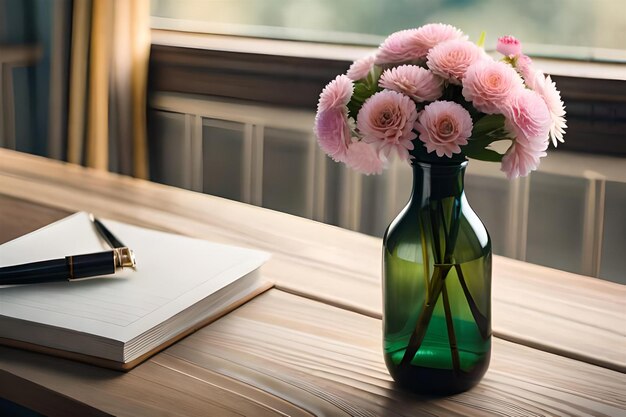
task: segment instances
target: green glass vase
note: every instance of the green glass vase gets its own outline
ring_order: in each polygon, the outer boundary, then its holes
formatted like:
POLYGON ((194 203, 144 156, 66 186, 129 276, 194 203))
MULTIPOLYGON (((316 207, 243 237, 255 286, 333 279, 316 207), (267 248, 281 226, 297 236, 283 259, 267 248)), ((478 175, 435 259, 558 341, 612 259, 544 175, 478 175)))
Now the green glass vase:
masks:
POLYGON ((491 262, 492 258, 490 238, 483 224, 469 206, 464 193, 464 175, 467 162, 449 165, 424 163, 413 161, 413 190, 408 204, 389 226, 385 234, 383 244, 383 324, 385 361, 391 375, 397 383, 415 392, 434 394, 449 394, 464 391, 478 383, 488 368, 491 348, 491 262))

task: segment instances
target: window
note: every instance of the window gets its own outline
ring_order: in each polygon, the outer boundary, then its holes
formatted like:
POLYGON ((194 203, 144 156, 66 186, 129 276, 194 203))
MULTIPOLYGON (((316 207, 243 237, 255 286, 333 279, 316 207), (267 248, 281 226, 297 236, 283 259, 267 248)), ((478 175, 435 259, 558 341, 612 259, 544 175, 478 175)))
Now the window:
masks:
POLYGON ((398 30, 415 27, 431 22, 445 22, 460 28, 475 41, 483 30, 489 35, 487 47, 494 47, 497 36, 511 34, 523 40, 528 51, 534 55, 586 59, 612 60, 626 62, 626 17, 621 0, 536 0, 514 1, 488 0, 301 0, 208 0, 152 0, 153 27, 211 33, 283 39, 366 45, 376 45, 387 35, 398 30))
POLYGON ((475 39, 485 29, 493 46, 498 35, 513 34, 521 38, 527 49, 556 81, 567 105, 569 127, 564 145, 542 164, 537 174, 509 183, 495 165, 470 163, 466 186, 469 200, 492 233, 494 253, 624 283, 624 239, 621 202, 625 199, 626 129, 626 41, 617 36, 626 32, 626 19, 618 9, 620 1, 553 0, 504 2, 494 0, 368 1, 288 1, 184 1, 152 0, 153 34, 150 75, 151 104, 156 135, 152 136, 153 179, 304 216, 377 236, 404 205, 410 192, 411 174, 408 165, 395 164, 381 176, 363 177, 330 160, 318 151, 311 129, 318 96, 325 83, 346 70, 353 60, 370 52, 388 33, 434 21, 453 23, 475 39), (204 152, 232 147, 218 157, 204 152), (234 161, 217 170, 223 155, 234 161), (182 140, 177 152, 171 152, 173 140, 182 140), (541 223, 531 220, 540 214, 546 217, 541 223), (194 149, 202 150, 202 158, 194 156, 194 149), (178 126, 179 135, 166 133, 178 126), (561 252, 546 256, 555 247, 561 252), (179 161, 179 153, 190 155, 179 161))

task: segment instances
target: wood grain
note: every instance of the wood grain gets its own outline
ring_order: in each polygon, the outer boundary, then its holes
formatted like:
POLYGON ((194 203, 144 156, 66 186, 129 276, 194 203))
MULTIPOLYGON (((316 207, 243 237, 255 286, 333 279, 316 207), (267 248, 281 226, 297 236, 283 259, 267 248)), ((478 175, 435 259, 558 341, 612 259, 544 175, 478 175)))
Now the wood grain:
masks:
MULTIPOLYGON (((273 253, 273 258, 262 270, 282 290, 375 317, 381 316, 380 259, 381 243, 379 239, 300 218, 219 198, 93 170, 0 149, 0 194, 63 211, 87 210, 99 216, 215 241, 268 250, 273 253)), ((626 341, 626 286, 495 256, 494 260, 493 293, 493 333, 501 338, 623 372, 626 372, 626 355, 624 348, 626 341)), ((5 223, 0 223, 0 238, 4 233, 5 223)))
MULTIPOLYGON (((124 416, 151 415, 308 415, 351 416, 500 415, 513 416, 576 415, 615 416, 626 415, 626 399, 623 394, 626 376, 620 373, 501 340, 495 339, 492 364, 483 381, 474 389, 462 394, 445 398, 422 397, 396 389, 382 361, 380 320, 368 317, 276 290, 271 290, 234 312, 185 339, 129 373, 125 374, 8 348, 0 348, 0 368, 14 376, 37 384, 35 391, 43 389, 65 397, 74 404, 92 407, 109 414, 124 416)), ((40 404, 26 403, 37 408, 40 404)))
POLYGON ((24 200, 12 198, 5 195, 0 194, 0 244, 16 238, 45 226, 68 215, 68 211, 37 204, 24 200))

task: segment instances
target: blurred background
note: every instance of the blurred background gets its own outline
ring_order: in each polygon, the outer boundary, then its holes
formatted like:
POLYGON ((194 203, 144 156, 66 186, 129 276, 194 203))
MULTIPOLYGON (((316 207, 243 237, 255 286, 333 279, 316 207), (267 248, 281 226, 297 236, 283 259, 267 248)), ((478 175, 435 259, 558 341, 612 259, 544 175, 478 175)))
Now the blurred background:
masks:
POLYGON ((359 0, 209 0, 151 0, 151 11, 153 26, 194 31, 323 42, 377 45, 392 32, 435 22, 447 23, 460 28, 475 41, 483 30, 489 35, 486 47, 495 48, 497 38, 503 34, 513 34, 524 42, 525 48, 534 55, 542 55, 587 58, 594 54, 593 49, 615 49, 623 51, 606 51, 607 57, 626 58, 623 50, 626 46, 626 19, 622 0, 359 0))
POLYGON ((497 254, 626 284, 626 45, 626 17, 623 0, 343 0, 239 0, 217 1, 183 0, 0 0, 0 146, 133 176, 274 209, 380 237, 407 200, 411 185, 411 167, 396 163, 381 176, 361 176, 328 159, 318 148, 312 130, 317 98, 324 85, 347 68, 354 59, 369 53, 391 32, 432 22, 443 22, 458 26, 474 40, 485 30, 487 50, 494 49, 497 38, 508 33, 522 40, 525 51, 558 82, 568 112, 566 143, 553 150, 531 177, 508 181, 495 165, 472 160, 468 169, 466 192, 469 202, 487 225, 497 254))

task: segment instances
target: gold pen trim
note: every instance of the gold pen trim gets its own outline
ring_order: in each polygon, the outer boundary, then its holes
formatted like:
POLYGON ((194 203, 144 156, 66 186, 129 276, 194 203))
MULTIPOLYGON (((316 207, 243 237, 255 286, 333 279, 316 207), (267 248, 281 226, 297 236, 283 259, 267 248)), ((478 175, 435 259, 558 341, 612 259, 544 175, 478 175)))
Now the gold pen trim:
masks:
POLYGON ((123 247, 121 248, 117 248, 113 249, 114 255, 115 267, 120 268, 129 267, 134 269, 136 266, 136 261, 135 256, 133 251, 127 247, 123 247))

